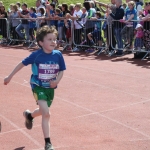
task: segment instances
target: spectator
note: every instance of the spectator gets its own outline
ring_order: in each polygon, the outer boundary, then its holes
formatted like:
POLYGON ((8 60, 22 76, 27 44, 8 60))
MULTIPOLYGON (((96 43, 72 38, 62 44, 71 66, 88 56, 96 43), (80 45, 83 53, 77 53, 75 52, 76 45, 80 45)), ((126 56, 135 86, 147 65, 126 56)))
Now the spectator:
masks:
POLYGON ((59 4, 58 0, 52 0, 51 4, 54 4, 56 6, 60 5, 59 4))
POLYGON ((46 7, 46 12, 45 19, 48 26, 52 25, 50 23, 49 17, 50 11, 50 4, 47 4, 46 7))
POLYGON ((94 1, 89 1, 90 5, 90 9, 92 10, 95 15, 96 12, 95 5, 94 1))
POLYGON ((30 10, 30 14, 29 18, 31 18, 31 20, 29 20, 29 31, 30 39, 31 41, 35 40, 35 37, 34 32, 36 27, 36 23, 34 19, 33 21, 33 18, 37 18, 36 13, 36 9, 33 7, 31 7, 30 10))
POLYGON ((58 40, 59 40, 57 44, 57 48, 60 46, 63 41, 62 42, 63 37, 63 33, 64 21, 62 20, 61 19, 63 15, 63 14, 59 8, 58 7, 55 11, 55 15, 56 19, 58 19, 57 23, 58 35, 58 40))
POLYGON ((135 4, 134 1, 132 1, 128 2, 128 4, 129 9, 127 9, 125 16, 125 21, 122 21, 126 24, 125 26, 122 30, 121 32, 122 36, 122 38, 124 39, 125 47, 123 48, 131 48, 134 35, 134 29, 137 23, 138 22, 134 22, 130 20, 137 20, 137 12, 135 8, 135 4))
POLYGON ((7 19, 6 21, 7 17, 7 12, 5 10, 5 6, 3 5, 1 6, 0 7, 0 25, 1 35, 3 36, 3 40, 6 40, 7 42, 7 19))
POLYGON ((19 36, 15 29, 16 29, 16 27, 20 24, 20 20, 16 18, 19 18, 18 9, 17 5, 13 5, 12 8, 12 12, 10 13, 10 17, 12 26, 11 30, 12 28, 12 38, 17 41, 14 41, 16 42, 12 43, 12 45, 18 45, 18 41, 17 40, 19 40, 19 36))
POLYGON ((106 28, 107 32, 107 37, 108 47, 109 51, 115 50, 114 49, 116 45, 116 41, 114 35, 114 31, 113 20, 114 20, 112 16, 109 14, 115 14, 116 12, 116 7, 115 0, 111 0, 111 4, 106 4, 99 2, 96 1, 96 4, 97 2, 100 6, 100 7, 102 6, 108 9, 104 12, 107 12, 107 23, 106 28), (111 34, 108 34, 109 33, 111 32, 111 34))
MULTIPOLYGON (((63 2, 61 9, 62 9, 63 17, 61 17, 65 19, 67 13, 68 14, 69 13, 70 15, 70 12, 68 8, 68 4, 64 3, 63 2)), ((64 25, 63 30, 63 40, 66 41, 66 35, 65 34, 67 30, 67 29, 64 25)))
POLYGON ((20 2, 17 2, 16 4, 18 7, 18 11, 22 12, 20 11, 22 11, 20 2))
POLYGON ((119 56, 123 54, 123 43, 122 38, 121 31, 123 27, 123 23, 120 23, 119 20, 122 19, 123 19, 124 15, 124 10, 122 6, 122 0, 118 0, 114 1, 116 2, 116 10, 114 14, 112 12, 110 15, 114 20, 118 20, 119 21, 114 21, 114 25, 113 23, 115 36, 116 39, 118 48, 117 51, 116 55, 120 55, 119 56))
MULTIPOLYGON (((90 18, 95 16, 94 12, 93 11, 90 6, 90 2, 89 1, 85 1, 83 4, 83 5, 85 8, 88 14, 87 19, 91 19, 90 18)), ((94 29, 94 25, 92 21, 87 20, 85 24, 86 32, 87 34, 93 31, 94 29)), ((90 42, 88 38, 86 37, 87 44, 90 45, 90 42)))
MULTIPOLYGON (((66 17, 72 19, 70 20, 74 20, 74 39, 76 45, 77 43, 77 45, 81 43, 81 37, 82 29, 83 25, 81 23, 83 22, 79 21, 75 21, 79 18, 81 18, 82 14, 81 7, 81 3, 77 3, 75 6, 75 10, 73 16, 72 16, 69 14, 68 13, 66 17)), ((74 51, 78 51, 80 49, 74 48, 74 51)))
MULTIPOLYGON (((90 40, 90 45, 93 46, 95 42, 97 44, 99 44, 97 45, 101 47, 102 45, 101 29, 101 13, 100 12, 96 12, 95 15, 95 17, 91 17, 91 20, 96 20, 98 21, 94 21, 94 31, 93 31, 87 35, 89 40, 90 40)), ((86 51, 88 52, 93 52, 94 50, 93 49, 89 49, 89 50, 86 51)))
POLYGON ((50 9, 49 18, 51 19, 50 22, 51 27, 52 26, 56 26, 56 21, 54 20, 53 19, 55 15, 55 4, 50 4, 50 9))
POLYGON ((137 24, 137 25, 135 29, 136 30, 135 35, 136 33, 135 38, 136 36, 134 44, 134 49, 140 51, 143 46, 143 26, 141 24, 137 24))
POLYGON ((148 50, 150 49, 150 4, 148 4, 147 6, 148 14, 144 17, 140 19, 143 21, 144 21, 143 30, 144 34, 143 39, 144 45, 147 51, 148 50))
POLYGON ((136 8, 135 6, 135 8, 137 11, 137 16, 139 16, 139 12, 143 10, 142 9, 143 3, 138 0, 134 0, 136 8))
POLYGON ((75 9, 75 5, 74 4, 70 4, 69 7, 70 14, 73 15, 75 9))
POLYGON ((16 27, 16 31, 18 34, 21 40, 25 40, 26 37, 26 43, 23 44, 26 46, 30 45, 29 44, 29 22, 27 18, 29 18, 29 12, 27 6, 27 4, 25 3, 23 4, 22 5, 22 12, 18 12, 19 16, 24 19, 21 20, 21 23, 16 27), (24 35, 21 31, 24 29, 25 31, 25 37, 24 35))
POLYGON ((45 18, 45 9, 41 8, 39 10, 39 16, 37 16, 38 22, 37 24, 37 28, 39 28, 47 24, 45 18))
POLYGON ((37 0, 36 3, 36 10, 37 16, 40 16, 39 10, 41 9, 39 8, 43 8, 46 14, 45 6, 43 4, 42 6, 41 0, 37 0))

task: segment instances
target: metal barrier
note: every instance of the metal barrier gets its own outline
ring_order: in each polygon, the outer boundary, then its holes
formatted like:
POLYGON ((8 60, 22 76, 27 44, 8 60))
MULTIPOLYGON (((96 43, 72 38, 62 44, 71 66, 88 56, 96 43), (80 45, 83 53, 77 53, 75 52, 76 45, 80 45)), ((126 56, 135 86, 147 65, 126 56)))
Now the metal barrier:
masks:
POLYGON ((140 22, 136 20, 132 20, 131 24, 126 24, 122 21, 114 20, 112 25, 110 25, 109 30, 111 42, 111 47, 112 45, 113 50, 110 55, 111 56, 116 52, 114 51, 119 51, 125 53, 134 53, 135 56, 141 54, 139 53, 143 53, 143 55, 142 60, 146 58, 149 55, 150 51, 150 36, 144 37, 150 33, 150 22, 140 22), (112 40, 115 38, 116 39, 116 43, 112 40), (114 36, 113 38, 113 34, 114 32, 114 36))
POLYGON ((9 35, 8 36, 9 32, 8 33, 9 29, 8 30, 9 27, 7 18, 0 18, 0 44, 5 43, 7 43, 8 39, 8 37, 9 35))
POLYGON ((8 37, 10 41, 8 45, 12 44, 13 42, 18 43, 24 43, 22 42, 29 44, 27 45, 29 49, 34 43, 37 46, 34 34, 34 29, 30 32, 32 33, 30 34, 29 23, 29 21, 33 20, 35 21, 34 17, 33 19, 31 18, 32 19, 26 18, 15 18, 11 19, 10 17, 9 22, 9 30, 8 30, 9 32, 8 37), (22 23, 23 19, 24 20, 28 22, 25 24, 22 23), (33 34, 32 36, 31 34, 33 34))
POLYGON ((106 40, 105 37, 102 36, 102 26, 105 21, 106 21, 105 19, 95 20, 91 20, 87 19, 85 24, 83 24, 82 20, 76 20, 76 22, 74 22, 72 30, 73 30, 73 34, 72 35, 73 39, 73 43, 75 47, 75 49, 74 51, 82 50, 86 50, 88 53, 88 50, 92 52, 93 51, 97 51, 97 54, 100 55, 103 51, 107 49, 106 47, 105 40, 106 40))
MULTIPOLYGON (((114 20, 112 24, 107 25, 105 24, 106 20, 105 19, 95 20, 91 20, 87 19, 84 23, 80 20, 76 20, 74 23, 72 20, 69 36, 68 36, 66 31, 67 27, 63 27, 63 33, 61 33, 65 36, 61 40, 65 41, 64 42, 60 44, 63 46, 63 50, 66 50, 68 46, 70 47, 74 44, 74 50, 71 51, 76 51, 77 49, 84 50, 89 53, 91 49, 99 55, 103 52, 111 56, 117 51, 124 52, 122 53, 131 52, 135 54, 142 53, 144 54, 142 60, 146 58, 150 53, 150 22, 140 22, 143 26, 143 28, 141 28, 143 32, 143 37, 139 38, 138 37, 137 33, 135 33, 135 28, 139 21, 132 21, 134 26, 135 27, 129 26, 130 27, 127 26, 122 22, 115 20, 114 20), (109 47, 112 47, 113 51, 109 51, 109 47), (105 33, 103 35, 102 32, 104 32, 105 33), (106 31, 108 32, 106 34, 105 31, 106 31)), ((34 45, 39 46, 36 42, 36 35, 32 39, 31 41, 28 37, 27 39, 27 33, 24 37, 26 38, 20 38, 20 35, 24 35, 25 34, 24 29, 22 31, 19 36, 15 29, 19 27, 17 26, 12 26, 12 22, 16 20, 18 20, 18 26, 21 20, 32 20, 36 21, 40 19, 18 18, 14 18, 16 19, 0 19, 0 32, 3 38, 4 38, 10 41, 8 45, 9 45, 13 42, 30 42, 29 46, 28 44, 28 48, 29 48, 34 45)), ((64 19, 63 17, 62 20, 64 19)))

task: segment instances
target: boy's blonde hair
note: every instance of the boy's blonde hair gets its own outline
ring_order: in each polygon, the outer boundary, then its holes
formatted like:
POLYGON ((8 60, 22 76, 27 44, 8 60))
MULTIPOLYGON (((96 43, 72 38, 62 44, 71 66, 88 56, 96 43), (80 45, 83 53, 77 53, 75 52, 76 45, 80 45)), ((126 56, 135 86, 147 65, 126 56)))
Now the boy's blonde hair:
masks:
POLYGON ((44 26, 38 29, 36 33, 36 38, 38 45, 40 41, 43 42, 45 36, 50 33, 55 34, 57 38, 58 33, 55 27, 56 26, 52 26, 50 27, 46 25, 47 26, 44 26))
POLYGON ((133 5, 131 6, 135 7, 135 2, 134 1, 130 1, 129 0, 128 5, 133 5))
POLYGON ((75 7, 76 6, 78 7, 81 8, 82 4, 80 3, 76 3, 75 7))

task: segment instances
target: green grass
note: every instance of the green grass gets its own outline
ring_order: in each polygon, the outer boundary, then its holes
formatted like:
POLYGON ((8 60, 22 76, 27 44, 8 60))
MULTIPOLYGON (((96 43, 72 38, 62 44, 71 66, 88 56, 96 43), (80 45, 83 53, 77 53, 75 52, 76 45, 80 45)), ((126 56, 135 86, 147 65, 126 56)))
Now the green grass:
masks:
MULTIPOLYGON (((37 0, 2 0, 4 5, 6 8, 7 11, 8 9, 10 4, 12 3, 21 2, 19 3, 24 3, 24 2, 28 4, 28 7, 35 6, 35 1, 37 0)), ((84 1, 83 0, 79 1, 81 0, 72 0, 74 1, 68 0, 63 1, 65 0, 58 0, 60 4, 64 3, 71 4, 71 3, 76 4, 78 2, 79 3, 83 3, 84 1)), ((100 1, 106 3, 110 3, 110 0, 102 0, 104 1, 100 1)), ((145 2, 148 2, 148 0, 145 0, 145 2)), ((122 1, 125 2, 125 0, 122 1)))

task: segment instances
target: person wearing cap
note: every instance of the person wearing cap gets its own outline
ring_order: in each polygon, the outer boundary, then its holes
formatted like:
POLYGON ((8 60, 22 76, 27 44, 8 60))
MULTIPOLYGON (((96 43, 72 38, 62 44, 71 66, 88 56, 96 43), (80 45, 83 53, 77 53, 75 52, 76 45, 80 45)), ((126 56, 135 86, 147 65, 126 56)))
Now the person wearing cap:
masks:
POLYGON ((134 48, 135 50, 139 50, 140 51, 143 46, 143 34, 144 36, 143 31, 143 26, 141 24, 137 24, 136 29, 135 27, 136 32, 135 30, 136 36, 135 34, 134 48))

